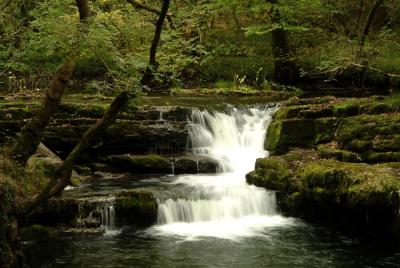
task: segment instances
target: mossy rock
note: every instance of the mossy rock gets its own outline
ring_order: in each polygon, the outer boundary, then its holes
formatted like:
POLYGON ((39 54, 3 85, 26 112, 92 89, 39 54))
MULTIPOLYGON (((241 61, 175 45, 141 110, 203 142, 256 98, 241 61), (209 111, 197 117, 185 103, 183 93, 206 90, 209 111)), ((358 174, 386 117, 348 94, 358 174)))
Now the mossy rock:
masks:
POLYGON ((373 163, 392 162, 400 162, 400 152, 383 152, 367 151, 362 154, 362 158, 364 162, 373 163))
POLYGON ((330 143, 328 144, 322 144, 317 146, 317 151, 319 156, 324 159, 334 159, 339 161, 357 163, 362 162, 362 159, 360 155, 356 153, 350 151, 337 149, 337 147, 335 143, 330 143))
POLYGON ((336 117, 346 117, 355 116, 360 114, 360 103, 346 102, 345 103, 341 103, 334 105, 333 111, 333 115, 336 117))
POLYGON ((76 102, 72 103, 61 103, 59 106, 57 111, 54 116, 56 118, 80 118, 84 117, 95 118, 100 118, 108 107, 110 105, 107 103, 96 103, 88 104, 88 102, 76 102))
POLYGON ((156 222, 157 218, 157 208, 158 206, 156 200, 151 192, 147 190, 143 189, 133 189, 135 190, 123 191, 118 193, 115 197, 116 207, 115 205, 117 219, 125 223, 146 224, 150 224, 156 222))
POLYGON ((339 121, 336 117, 329 117, 325 118, 320 118, 315 120, 315 144, 326 143, 331 141, 335 139, 335 136, 339 121))
POLYGON ((170 160, 166 158, 161 156, 152 154, 153 155, 132 155, 126 154, 124 155, 114 155, 106 157, 105 161, 109 165, 114 169, 121 171, 129 172, 150 173, 171 173, 172 171, 170 160))
POLYGON ((296 147, 309 147, 313 146, 315 137, 315 121, 311 119, 289 119, 285 120, 279 120, 271 123, 268 128, 266 141, 265 144, 265 148, 270 151, 281 151, 293 146, 296 147))
POLYGON ((396 142, 398 139, 398 133, 400 133, 400 114, 384 114, 382 115, 361 115, 343 119, 339 125, 337 133, 337 139, 340 149, 344 149, 361 153, 371 150, 375 148, 382 151, 387 150, 398 150, 398 146, 396 142))
POLYGON ((376 138, 372 141, 372 150, 378 152, 396 151, 400 151, 400 134, 395 134, 393 135, 382 136, 378 135, 374 137, 376 138))
POLYGON ((291 178, 291 171, 288 164, 284 159, 280 157, 276 157, 272 156, 267 158, 257 159, 255 169, 256 170, 251 172, 246 175, 246 179, 247 183, 266 188, 272 190, 282 191, 286 191, 288 187, 290 176, 291 178))
POLYGON ((392 203, 393 196, 397 194, 400 189, 400 179, 398 173, 397 175, 390 169, 380 167, 366 164, 350 163, 345 163, 329 160, 322 160, 317 162, 313 162, 306 165, 300 174, 302 183, 302 191, 311 199, 317 201, 323 199, 321 195, 326 196, 328 193, 331 197, 331 202, 338 203, 346 207, 351 207, 355 208, 373 206, 380 206, 398 208, 399 203, 392 203))

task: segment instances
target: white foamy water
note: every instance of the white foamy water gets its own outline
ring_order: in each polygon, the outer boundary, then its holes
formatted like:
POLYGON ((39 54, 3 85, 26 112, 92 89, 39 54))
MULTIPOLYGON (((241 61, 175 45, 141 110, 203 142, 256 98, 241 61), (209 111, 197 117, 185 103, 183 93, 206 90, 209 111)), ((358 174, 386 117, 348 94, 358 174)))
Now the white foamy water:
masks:
POLYGON ((185 175, 179 176, 171 183, 184 186, 189 189, 186 197, 178 199, 169 199, 159 204, 158 217, 159 224, 152 229, 158 234, 165 235, 175 235, 193 238, 204 236, 231 239, 250 236, 264 235, 265 228, 292 224, 292 220, 281 216, 277 214, 275 194, 262 188, 248 185, 245 179, 245 174, 254 169, 255 159, 268 156, 268 152, 263 149, 267 127, 276 108, 250 108, 242 110, 233 108, 226 112, 193 111, 189 128, 189 135, 193 152, 211 157, 217 160, 219 164, 219 175, 185 175))

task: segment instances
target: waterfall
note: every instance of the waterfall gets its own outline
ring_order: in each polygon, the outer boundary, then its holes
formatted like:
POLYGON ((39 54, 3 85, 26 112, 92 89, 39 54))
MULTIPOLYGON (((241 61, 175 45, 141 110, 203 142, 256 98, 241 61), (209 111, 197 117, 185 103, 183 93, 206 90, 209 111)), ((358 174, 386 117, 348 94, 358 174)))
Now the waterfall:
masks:
POLYGON ((101 224, 102 228, 104 228, 106 236, 107 235, 111 235, 119 233, 120 232, 116 229, 115 222, 115 207, 114 209, 115 202, 114 198, 110 198, 104 202, 98 203, 97 207, 97 211, 100 211, 101 215, 101 224))
POLYGON ((277 107, 250 108, 238 109, 231 106, 227 112, 214 112, 193 110, 189 124, 189 136, 192 152, 196 154, 205 155, 216 160, 219 165, 219 173, 215 175, 190 175, 177 176, 173 183, 187 188, 187 198, 170 199, 160 202, 158 213, 158 231, 164 234, 168 234, 188 236, 212 236, 228 238, 235 236, 253 235, 266 227, 282 224, 288 220, 277 214, 275 193, 258 187, 248 185, 245 180, 245 174, 254 169, 255 159, 268 156, 268 152, 264 150, 264 143, 266 135, 266 130, 277 107))

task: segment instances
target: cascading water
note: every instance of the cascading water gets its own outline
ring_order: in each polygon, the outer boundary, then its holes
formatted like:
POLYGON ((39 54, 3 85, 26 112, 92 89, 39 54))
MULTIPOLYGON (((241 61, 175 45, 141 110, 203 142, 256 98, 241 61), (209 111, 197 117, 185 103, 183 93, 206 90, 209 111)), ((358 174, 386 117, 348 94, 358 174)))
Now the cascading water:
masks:
POLYGON ((190 175, 178 176, 172 183, 182 185, 188 188, 186 198, 169 199, 159 204, 158 217, 159 224, 156 228, 161 234, 172 235, 179 235, 192 237, 201 236, 210 236, 226 238, 234 238, 238 236, 247 236, 258 235, 265 227, 287 224, 289 220, 277 215, 275 193, 261 188, 248 185, 245 180, 246 173, 252 170, 256 159, 267 156, 268 152, 263 149, 267 127, 276 108, 257 108, 237 109, 231 107, 228 112, 213 112, 193 110, 189 127, 189 135, 192 147, 193 153, 206 155, 215 159, 219 162, 220 173, 216 175, 190 175))
POLYGON ((115 224, 115 211, 114 206, 115 200, 112 198, 110 198, 105 201, 98 203, 97 208, 98 212, 99 210, 101 214, 101 225, 104 229, 106 235, 112 235, 117 234, 120 232, 116 229, 115 224))

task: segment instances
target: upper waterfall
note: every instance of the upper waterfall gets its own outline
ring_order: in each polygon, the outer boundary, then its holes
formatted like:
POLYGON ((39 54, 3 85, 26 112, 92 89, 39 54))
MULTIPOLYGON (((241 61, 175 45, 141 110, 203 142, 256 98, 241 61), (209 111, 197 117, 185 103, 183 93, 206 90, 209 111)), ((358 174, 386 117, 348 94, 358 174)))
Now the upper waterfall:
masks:
POLYGON ((264 143, 266 135, 266 130, 277 107, 245 108, 241 109, 230 107, 227 112, 193 110, 189 124, 189 135, 192 153, 206 155, 214 159, 219 163, 220 171, 217 175, 187 175, 177 176, 172 183, 188 188, 186 198, 169 199, 159 204, 158 218, 159 224, 156 228, 164 234, 176 234, 186 236, 212 236, 229 238, 233 236, 254 235, 255 231, 272 225, 281 224, 288 221, 277 214, 275 193, 258 187, 248 185, 245 180, 246 173, 254 169, 255 159, 267 156, 268 152, 264 150, 264 143))

